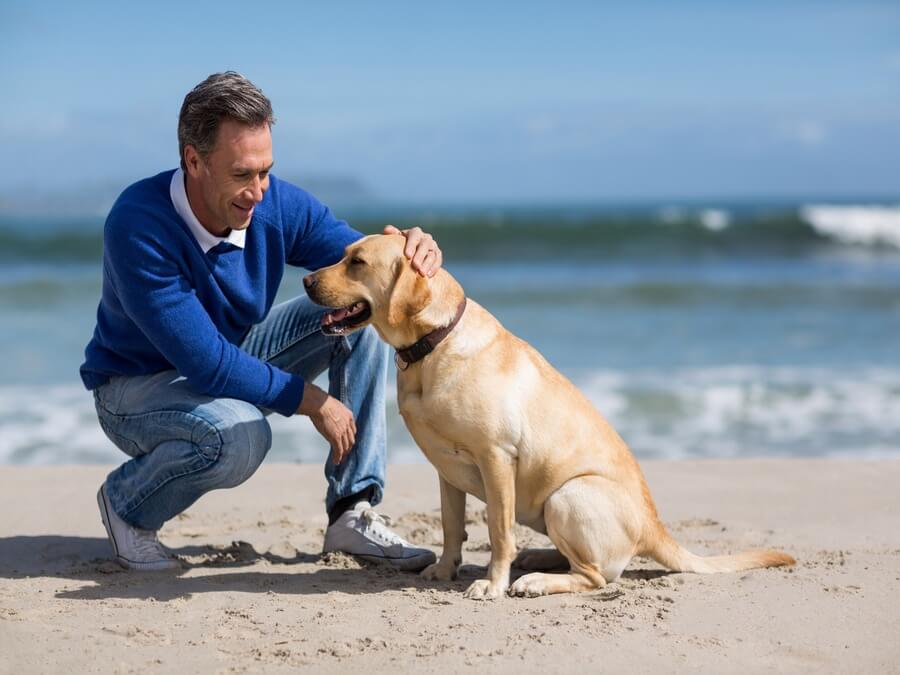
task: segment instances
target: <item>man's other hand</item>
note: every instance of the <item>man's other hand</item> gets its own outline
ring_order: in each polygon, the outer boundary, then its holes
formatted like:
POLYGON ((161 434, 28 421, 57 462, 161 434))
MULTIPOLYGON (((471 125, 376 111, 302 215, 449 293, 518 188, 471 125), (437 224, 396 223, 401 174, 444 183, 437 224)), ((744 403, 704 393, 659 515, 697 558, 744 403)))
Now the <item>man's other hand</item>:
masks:
POLYGON ((440 268, 442 264, 442 253, 431 235, 422 231, 418 226, 402 231, 392 225, 384 227, 384 234, 402 234, 407 240, 404 252, 409 259, 414 270, 424 277, 432 277, 440 268))
POLYGON ((355 441, 356 431, 355 421, 352 413, 342 402, 336 399, 315 385, 307 382, 304 387, 304 394, 296 413, 308 416, 317 430, 328 442, 332 450, 332 460, 334 464, 340 464, 347 456, 355 441))

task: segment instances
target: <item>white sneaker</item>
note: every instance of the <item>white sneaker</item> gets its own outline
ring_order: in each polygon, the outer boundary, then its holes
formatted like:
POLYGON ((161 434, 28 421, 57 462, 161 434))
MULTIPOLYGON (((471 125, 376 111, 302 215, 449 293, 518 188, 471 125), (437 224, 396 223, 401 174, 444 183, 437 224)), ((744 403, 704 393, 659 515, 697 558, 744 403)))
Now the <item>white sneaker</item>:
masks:
POLYGON ((388 526, 390 521, 385 517, 377 514, 368 502, 358 502, 354 508, 343 513, 326 531, 323 552, 341 551, 371 562, 387 563, 406 571, 420 571, 437 559, 431 550, 414 546, 395 533, 388 526))
POLYGON ((102 521, 105 527, 117 562, 125 568, 144 571, 156 571, 182 568, 181 562, 163 547, 157 537, 157 531, 139 529, 131 526, 121 519, 111 508, 104 483, 97 492, 97 499, 102 521))

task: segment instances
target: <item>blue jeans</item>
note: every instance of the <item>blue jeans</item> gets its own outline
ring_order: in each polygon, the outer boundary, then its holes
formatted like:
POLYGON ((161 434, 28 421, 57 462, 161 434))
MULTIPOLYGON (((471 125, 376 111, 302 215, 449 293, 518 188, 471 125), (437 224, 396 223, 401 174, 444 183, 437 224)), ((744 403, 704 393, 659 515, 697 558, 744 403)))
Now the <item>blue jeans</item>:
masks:
MULTIPOLYGON (((210 397, 193 392, 175 370, 150 375, 115 377, 93 392, 100 424, 109 439, 132 458, 110 473, 105 483, 112 508, 130 526, 157 531, 165 521, 179 514, 210 490, 238 486, 255 472, 271 447, 272 433, 265 416, 270 413, 242 400, 210 397)), ((356 444, 339 467, 326 458, 325 473, 328 484, 325 508, 330 509, 338 500, 371 487, 373 504, 381 501, 384 484, 386 446, 385 390, 389 350, 371 326, 346 336, 325 336, 320 330, 320 320, 324 310, 304 296, 274 307, 265 320, 251 329, 240 348, 288 372, 298 374, 310 381, 327 369, 329 373, 329 393, 344 403, 354 414, 357 428, 356 444)))

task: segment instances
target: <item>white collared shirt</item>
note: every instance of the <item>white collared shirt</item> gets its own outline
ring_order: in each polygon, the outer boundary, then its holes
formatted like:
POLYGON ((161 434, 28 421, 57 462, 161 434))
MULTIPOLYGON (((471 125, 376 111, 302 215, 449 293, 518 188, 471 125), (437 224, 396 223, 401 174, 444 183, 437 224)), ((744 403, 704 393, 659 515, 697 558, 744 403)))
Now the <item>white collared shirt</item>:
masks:
POLYGON ((190 206, 186 192, 183 169, 179 168, 174 172, 170 185, 170 196, 176 211, 186 224, 196 239, 202 250, 205 253, 222 242, 227 242, 239 248, 243 249, 245 245, 246 229, 237 230, 231 229, 227 237, 220 237, 212 234, 200 223, 190 206))

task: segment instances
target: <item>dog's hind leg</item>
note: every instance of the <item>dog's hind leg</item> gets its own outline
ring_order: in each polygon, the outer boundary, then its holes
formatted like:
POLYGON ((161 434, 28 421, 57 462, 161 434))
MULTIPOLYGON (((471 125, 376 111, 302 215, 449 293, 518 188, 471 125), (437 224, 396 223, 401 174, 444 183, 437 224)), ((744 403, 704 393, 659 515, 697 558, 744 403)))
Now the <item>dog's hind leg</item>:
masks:
POLYGON ((639 530, 637 521, 626 492, 615 483, 599 476, 581 476, 567 482, 548 498, 543 509, 548 536, 572 567, 568 574, 550 574, 534 573, 523 576, 516 580, 509 590, 512 595, 531 596, 588 590, 601 588, 618 577, 633 556, 639 530))
POLYGON ((576 572, 552 574, 536 572, 522 576, 513 583, 509 590, 509 595, 528 597, 534 597, 551 594, 575 592, 602 588, 606 583, 601 575, 593 575, 589 577, 576 572))
POLYGON ((569 561, 560 551, 555 548, 537 549, 539 548, 529 548, 521 551, 511 565, 516 568, 531 571, 563 570, 569 568, 569 561))

